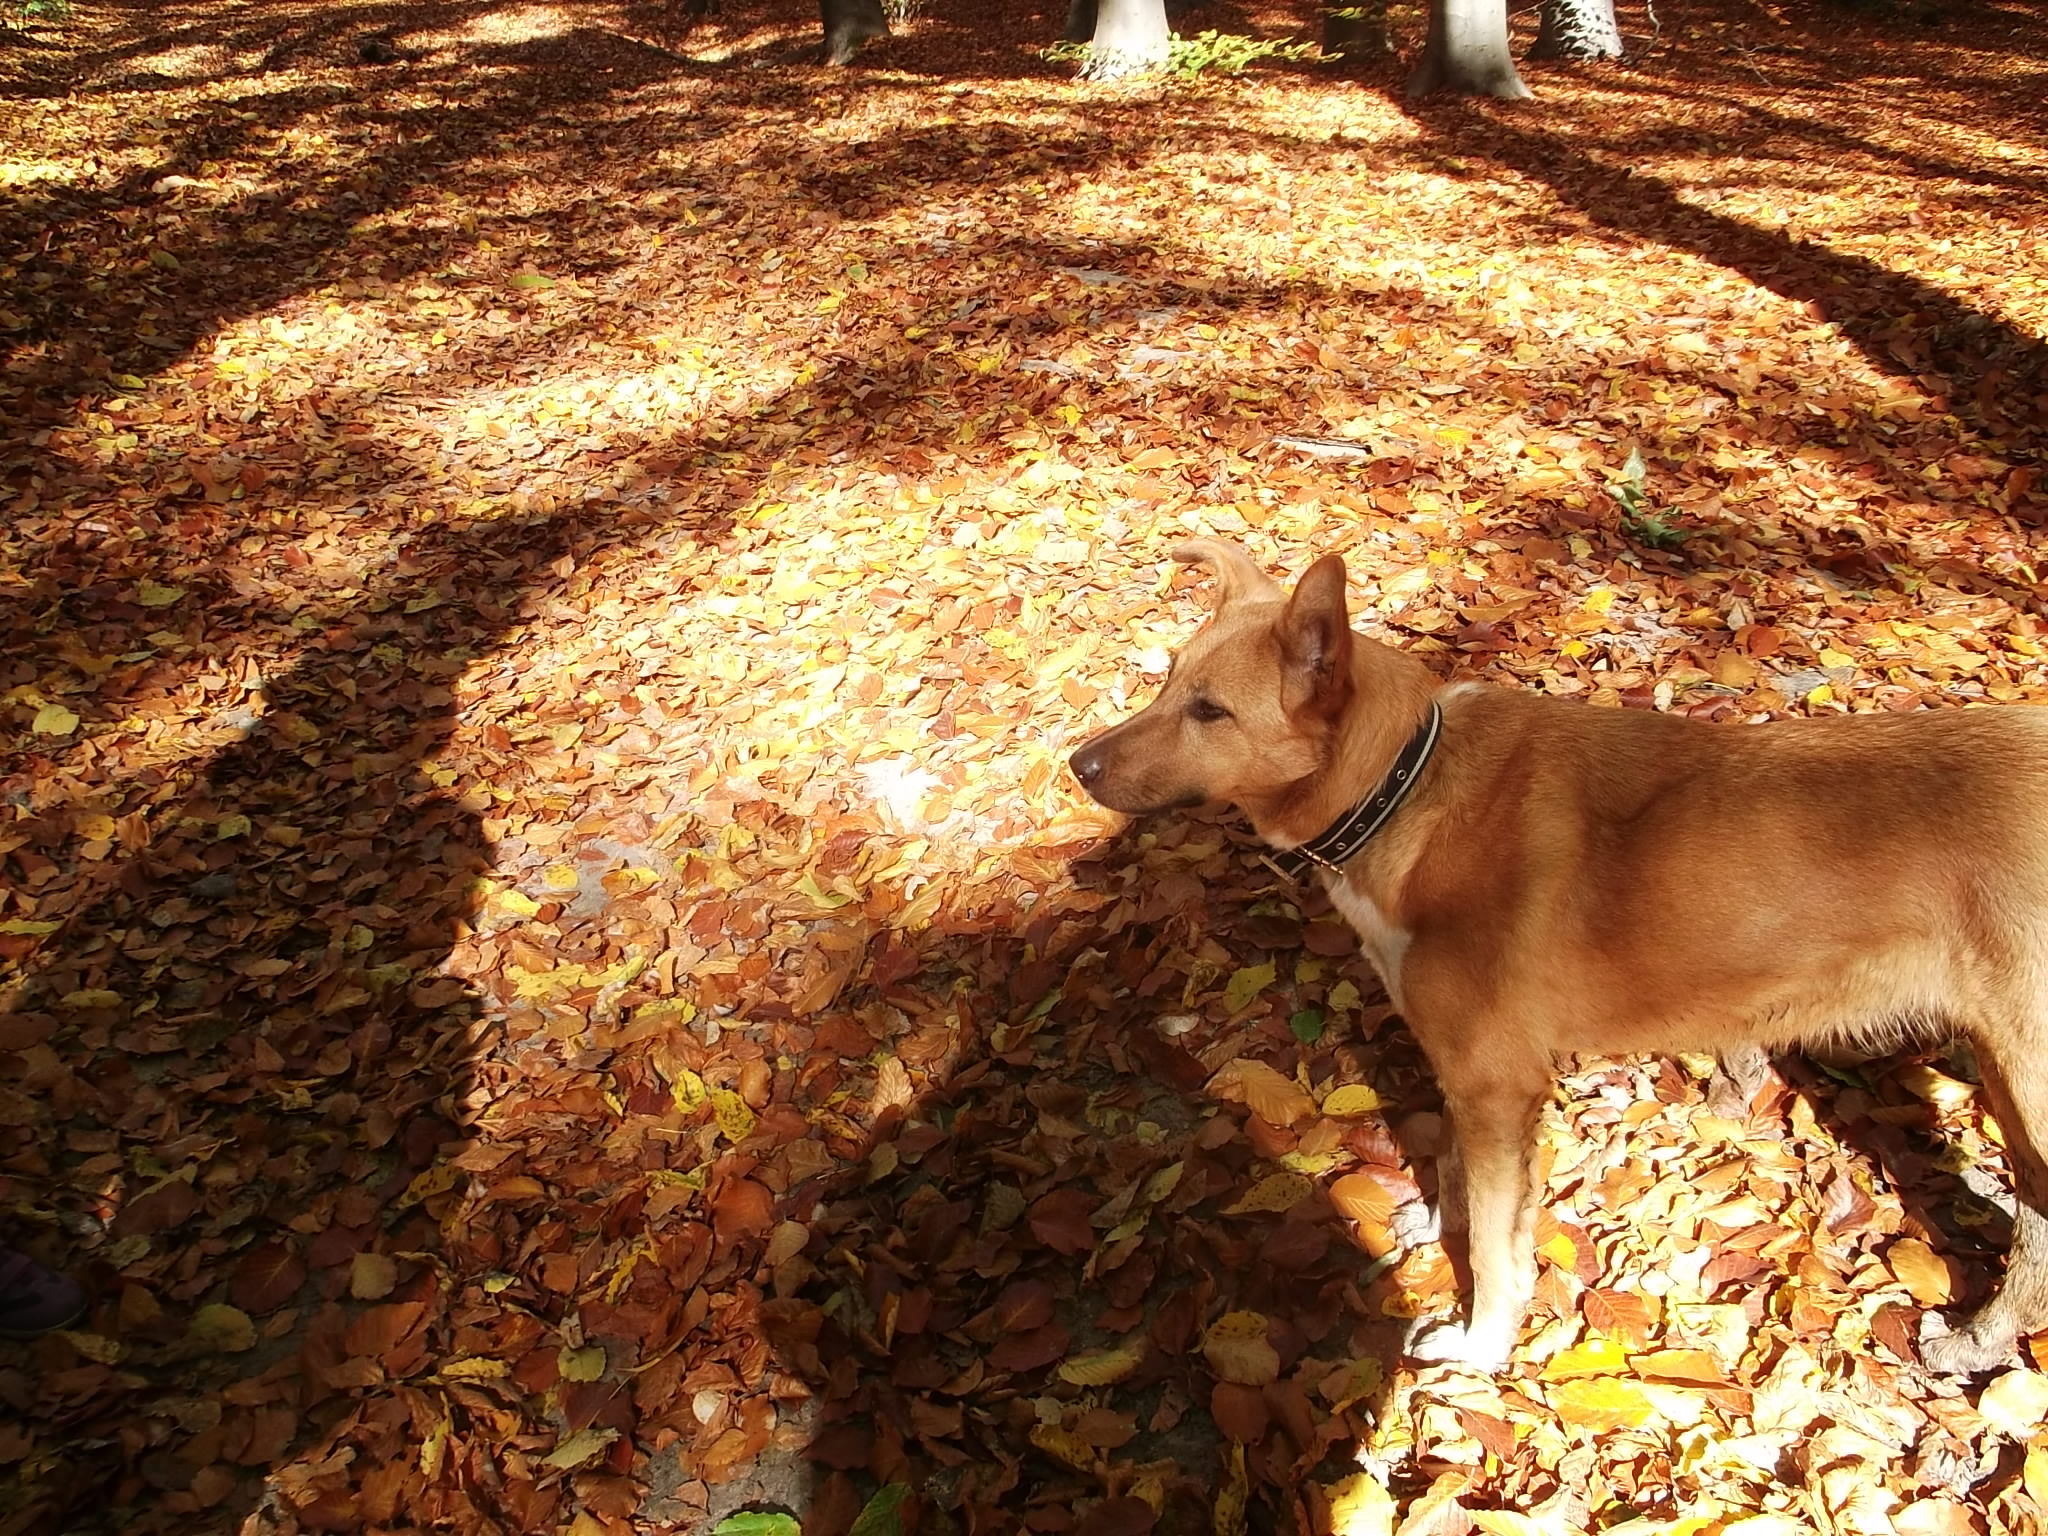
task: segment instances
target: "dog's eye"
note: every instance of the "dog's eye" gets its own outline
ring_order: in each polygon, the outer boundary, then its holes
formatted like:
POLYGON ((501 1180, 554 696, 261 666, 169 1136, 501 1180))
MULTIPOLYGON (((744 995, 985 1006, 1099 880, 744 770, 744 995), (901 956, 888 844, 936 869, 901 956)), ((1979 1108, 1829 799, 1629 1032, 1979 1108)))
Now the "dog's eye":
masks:
POLYGON ((1193 700, 1187 707, 1187 716, 1200 723, 1211 723, 1231 717, 1231 711, 1213 700, 1204 697, 1193 700))

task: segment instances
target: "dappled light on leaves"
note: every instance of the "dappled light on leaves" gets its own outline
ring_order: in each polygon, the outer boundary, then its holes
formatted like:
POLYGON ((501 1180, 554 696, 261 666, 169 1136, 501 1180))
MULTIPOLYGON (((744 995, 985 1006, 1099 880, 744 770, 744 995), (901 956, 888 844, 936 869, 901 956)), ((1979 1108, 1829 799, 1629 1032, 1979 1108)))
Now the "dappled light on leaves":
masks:
MULTIPOLYGON (((659 1531, 885 1536, 904 1530, 1485 1532, 2021 1529, 2048 1505, 2040 1341, 1983 1385, 1931 1381, 1916 1365, 1923 1314, 1982 1296, 2005 1238, 2009 1151, 1961 1056, 1786 1064, 1745 1096, 1699 1061, 1578 1062, 1542 1127, 1536 1303, 1501 1379, 1401 1363, 1410 1324, 1454 1310, 1462 1278, 1434 1218, 1440 1100, 1346 924, 1212 811, 1125 822, 1070 786, 1066 753, 1152 696, 1204 606, 1167 551, 1192 533, 1236 538, 1276 573, 1341 550, 1359 622, 1459 678, 1722 719, 2048 700, 2039 546, 2048 342, 2038 15, 1997 5, 1944 20, 1711 6, 1631 37, 1627 67, 1524 65, 1534 104, 1399 103, 1400 59, 1266 60, 1240 77, 1087 85, 1040 56, 1065 8, 918 7, 842 71, 816 69, 816 11, 779 0, 723 7, 562 4, 97 7, 0 35, 0 498, 0 1234, 89 1278, 92 1310, 71 1329, 0 1349, 0 1532, 659 1531)), ((1177 15, 1179 30, 1314 36, 1319 14, 1270 6, 1177 15)))

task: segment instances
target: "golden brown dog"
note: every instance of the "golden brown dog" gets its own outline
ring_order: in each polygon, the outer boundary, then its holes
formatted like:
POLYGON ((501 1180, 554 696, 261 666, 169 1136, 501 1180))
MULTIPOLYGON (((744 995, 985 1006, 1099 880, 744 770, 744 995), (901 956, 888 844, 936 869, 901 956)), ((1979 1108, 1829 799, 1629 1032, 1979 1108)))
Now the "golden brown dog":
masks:
POLYGON ((2048 710, 2005 708, 1733 726, 1602 708, 1472 683, 1445 686, 1417 660, 1350 631, 1342 560, 1325 556, 1286 594, 1236 546, 1200 539, 1174 552, 1217 572, 1215 616, 1180 653, 1157 700, 1072 754, 1073 773, 1099 803, 1133 814, 1221 799, 1238 804, 1270 845, 1319 853, 1325 881, 1441 1080, 1452 1138, 1441 1184, 1446 1226, 1464 1218, 1475 1293, 1467 1326, 1439 1329, 1417 1352, 1497 1369, 1512 1349, 1533 1287, 1530 1146, 1558 1057, 1898 1038, 1943 1027, 1970 1037, 2013 1163, 2019 1203, 2007 1278, 1995 1297, 1951 1333, 1935 1318, 1921 1346, 1926 1365, 1951 1374, 1984 1371, 2008 1359, 2018 1334, 2048 1326, 2048 710))

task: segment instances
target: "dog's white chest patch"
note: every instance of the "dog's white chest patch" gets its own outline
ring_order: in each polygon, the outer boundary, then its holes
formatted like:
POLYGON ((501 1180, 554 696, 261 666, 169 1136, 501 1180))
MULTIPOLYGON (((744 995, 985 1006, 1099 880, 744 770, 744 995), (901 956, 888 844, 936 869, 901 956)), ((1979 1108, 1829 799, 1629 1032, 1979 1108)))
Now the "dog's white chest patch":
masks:
POLYGON ((1401 965, 1412 936, 1408 931, 1388 921, 1374 901, 1341 877, 1329 877, 1327 882, 1332 902, 1359 934, 1362 949, 1373 965, 1397 1010, 1404 1007, 1401 984, 1401 965))

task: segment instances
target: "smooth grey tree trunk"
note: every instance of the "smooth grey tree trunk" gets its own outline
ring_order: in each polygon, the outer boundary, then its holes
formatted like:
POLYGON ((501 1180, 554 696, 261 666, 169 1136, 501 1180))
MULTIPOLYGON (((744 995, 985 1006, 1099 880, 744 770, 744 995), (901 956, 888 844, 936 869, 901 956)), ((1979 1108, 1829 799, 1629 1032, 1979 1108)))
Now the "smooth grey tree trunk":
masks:
POLYGON ((1530 57, 1587 60, 1620 59, 1624 52, 1613 0, 1542 0, 1538 36, 1531 50, 1530 57))
POLYGON ((879 0, 821 0, 825 63, 832 65, 843 65, 851 60, 868 40, 889 35, 889 28, 879 0))
POLYGON ((1169 58, 1170 38, 1164 0, 1099 0, 1084 79, 1111 80, 1162 69, 1169 58))
POLYGON ((1423 53, 1406 86, 1411 98, 1443 90, 1523 100, 1532 94, 1519 77, 1510 52, 1506 0, 1431 0, 1428 31, 1423 53))

